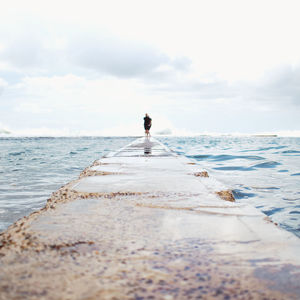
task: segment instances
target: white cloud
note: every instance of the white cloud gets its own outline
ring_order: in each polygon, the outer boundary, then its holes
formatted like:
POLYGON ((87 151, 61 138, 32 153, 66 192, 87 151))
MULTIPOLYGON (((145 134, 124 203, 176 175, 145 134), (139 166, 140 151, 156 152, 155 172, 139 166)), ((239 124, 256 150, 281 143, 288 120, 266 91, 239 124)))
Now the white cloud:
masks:
MULTIPOLYGON (((81 128, 89 128, 92 130, 96 128, 109 128, 123 123, 122 127, 136 119, 138 122, 146 111, 151 111, 154 105, 157 105, 164 100, 160 96, 154 97, 148 96, 144 85, 134 80, 106 79, 88 79, 70 74, 65 76, 41 77, 30 77, 24 78, 21 82, 10 87, 3 96, 6 97, 13 94, 14 100, 6 104, 10 110, 14 120, 10 121, 15 125, 22 126, 23 118, 27 116, 31 123, 38 127, 42 124, 45 126, 68 127, 72 127, 77 130, 81 128), (16 116, 20 114, 20 118, 16 116)), ((3 119, 8 117, 7 113, 2 115, 3 119)))
POLYGON ((152 47, 136 42, 103 35, 101 36, 97 35, 85 36, 83 37, 77 37, 77 40, 70 43, 68 50, 72 57, 74 62, 82 66, 100 72, 98 73, 113 75, 117 77, 133 77, 142 76, 152 71, 162 64, 169 62, 169 58, 152 47))
POLYGON ((4 89, 8 84, 5 80, 0 77, 0 97, 1 95, 2 94, 4 89))
POLYGON ((9 84, 2 78, 0 78, 0 89, 1 87, 5 87, 9 84))
POLYGON ((163 116, 172 123, 163 127, 179 127, 195 131, 233 131, 237 125, 246 131, 256 131, 259 126, 264 130, 278 125, 282 129, 299 129, 300 41, 297 37, 300 24, 296 1, 241 1, 237 0, 219 1, 130 1, 90 1, 81 2, 67 1, 38 1, 30 0, 23 2, 11 0, 2 4, 0 14, 0 79, 0 118, 6 124, 22 127, 26 123, 31 127, 48 128, 68 127, 78 130, 92 130, 97 127, 106 128, 132 128, 138 125, 141 117, 146 111, 154 115, 159 125, 159 116, 163 116))
POLYGON ((48 113, 53 112, 53 110, 44 108, 39 103, 31 102, 24 102, 26 103, 21 103, 16 107, 15 108, 15 112, 22 113, 39 114, 48 113))

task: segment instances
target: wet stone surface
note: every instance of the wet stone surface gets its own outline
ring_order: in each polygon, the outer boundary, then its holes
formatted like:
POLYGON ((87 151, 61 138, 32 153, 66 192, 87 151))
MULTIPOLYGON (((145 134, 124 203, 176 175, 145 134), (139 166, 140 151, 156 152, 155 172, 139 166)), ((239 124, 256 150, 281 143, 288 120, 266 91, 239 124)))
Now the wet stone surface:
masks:
POLYGON ((52 195, 44 208, 18 221, 0 235, 0 299, 281 299, 300 299, 299 240, 292 235, 278 228, 252 207, 224 200, 218 193, 223 189, 222 185, 207 177, 194 174, 203 174, 200 166, 173 154, 155 140, 139 139, 124 149, 99 160, 81 173, 78 179, 64 186, 52 195), (136 190, 133 183, 126 185, 120 174, 136 179, 136 190), (89 177, 95 177, 94 186, 84 180, 89 177), (170 180, 159 180, 167 175, 170 180), (152 182, 159 182, 154 189, 152 182))

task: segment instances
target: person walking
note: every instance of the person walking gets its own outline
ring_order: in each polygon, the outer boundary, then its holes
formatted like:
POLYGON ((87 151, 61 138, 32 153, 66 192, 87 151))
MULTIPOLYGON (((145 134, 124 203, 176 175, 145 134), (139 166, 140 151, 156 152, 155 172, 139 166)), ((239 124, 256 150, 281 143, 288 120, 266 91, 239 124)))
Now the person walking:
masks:
POLYGON ((146 112, 144 119, 144 124, 145 134, 148 138, 150 135, 150 129, 152 124, 152 120, 146 112))

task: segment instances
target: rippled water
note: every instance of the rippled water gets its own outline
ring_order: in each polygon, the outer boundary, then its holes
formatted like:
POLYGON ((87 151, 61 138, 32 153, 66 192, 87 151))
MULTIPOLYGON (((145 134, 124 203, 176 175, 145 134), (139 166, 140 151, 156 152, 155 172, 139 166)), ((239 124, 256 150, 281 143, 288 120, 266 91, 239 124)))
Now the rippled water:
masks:
POLYGON ((9 225, 19 218, 30 213, 35 210, 44 206, 46 201, 54 191, 70 181, 78 177, 79 173, 86 167, 92 164, 92 162, 110 151, 118 149, 133 140, 135 138, 121 138, 86 137, 82 138, 0 138, 0 231, 4 230, 9 225))
POLYGON ((161 138, 160 140, 176 152, 187 156, 198 161, 213 176, 224 183, 233 190, 237 201, 250 203, 262 211, 282 227, 292 232, 300 237, 300 138, 256 137, 203 137, 171 138, 161 138))
MULTIPOLYGON (((250 203, 265 213, 281 226, 300 236, 300 138, 233 137, 218 137, 201 136, 197 137, 160 137, 159 139, 173 150, 198 161, 213 176, 224 183, 234 191, 237 201, 250 203)), ((83 137, 79 138, 0 138, 0 231, 3 230, 17 219, 43 206, 52 193, 66 183, 78 177, 79 173, 96 159, 131 142, 135 138, 131 137, 118 138, 92 137, 83 137)))

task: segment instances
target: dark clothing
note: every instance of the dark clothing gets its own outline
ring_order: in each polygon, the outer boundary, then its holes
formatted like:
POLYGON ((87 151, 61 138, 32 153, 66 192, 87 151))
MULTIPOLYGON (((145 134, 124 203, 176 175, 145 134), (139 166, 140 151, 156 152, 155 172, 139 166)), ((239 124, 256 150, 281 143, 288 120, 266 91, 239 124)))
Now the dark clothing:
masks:
POLYGON ((145 130, 150 130, 152 123, 152 119, 148 117, 144 117, 144 126, 145 130))

